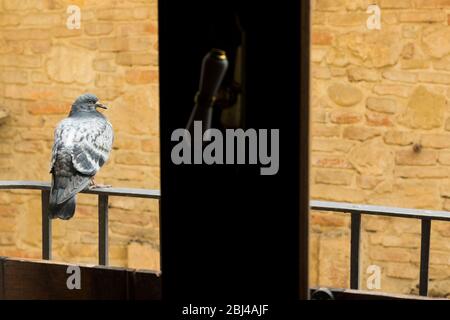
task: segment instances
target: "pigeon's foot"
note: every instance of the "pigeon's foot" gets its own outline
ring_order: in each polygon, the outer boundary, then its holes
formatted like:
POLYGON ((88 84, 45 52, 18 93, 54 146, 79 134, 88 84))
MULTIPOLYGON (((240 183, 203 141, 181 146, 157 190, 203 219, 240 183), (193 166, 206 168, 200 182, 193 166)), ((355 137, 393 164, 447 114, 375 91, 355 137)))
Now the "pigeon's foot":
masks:
POLYGON ((112 186, 113 185, 108 185, 96 184, 94 178, 93 179, 92 177, 91 182, 88 188, 91 189, 107 188, 111 188, 112 186))
POLYGON ((93 189, 106 188, 112 188, 112 185, 105 185, 99 184, 95 184, 90 186, 89 185, 89 189, 93 189))

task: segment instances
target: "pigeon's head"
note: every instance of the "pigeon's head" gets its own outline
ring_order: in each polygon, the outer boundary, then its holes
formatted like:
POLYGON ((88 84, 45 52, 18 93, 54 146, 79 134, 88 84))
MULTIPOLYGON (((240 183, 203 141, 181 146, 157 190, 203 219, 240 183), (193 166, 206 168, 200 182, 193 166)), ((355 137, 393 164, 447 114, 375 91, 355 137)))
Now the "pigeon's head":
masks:
POLYGON ((95 112, 96 108, 100 108, 107 109, 105 105, 98 103, 98 99, 95 95, 90 93, 87 93, 80 96, 76 99, 72 105, 71 112, 71 114, 81 112, 95 112))

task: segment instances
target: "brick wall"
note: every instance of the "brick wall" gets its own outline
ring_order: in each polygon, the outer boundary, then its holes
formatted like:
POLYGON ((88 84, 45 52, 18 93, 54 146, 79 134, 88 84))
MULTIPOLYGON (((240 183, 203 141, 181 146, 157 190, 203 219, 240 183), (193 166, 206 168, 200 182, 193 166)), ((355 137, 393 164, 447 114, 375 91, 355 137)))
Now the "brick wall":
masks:
MULTIPOLYGON (((312 198, 324 200, 441 210, 450 210, 450 109, 448 102, 450 95, 450 1, 438 0, 380 0, 376 1, 336 0, 313 0, 312 32, 312 198), (381 7, 381 30, 369 30, 365 24, 370 14, 365 11, 373 2, 381 7)), ((380 266, 382 271, 381 290, 390 292, 417 293, 420 250, 420 221, 391 218, 364 217, 362 240, 362 287, 366 288, 366 267, 372 264, 380 266)), ((349 286, 349 218, 346 214, 314 213, 312 217, 312 283, 342 287, 349 286)), ((430 269, 430 295, 450 296, 450 223, 432 222, 430 269)))
MULTIPOLYGON (((159 132, 157 12, 156 0, 127 0, 123 1, 89 0, 2 0, 0 4, 0 179, 49 181, 49 164, 54 128, 59 121, 66 116, 74 99, 83 92, 92 92, 111 108, 105 112, 115 130, 115 142, 111 158, 98 175, 97 182, 110 184, 117 187, 159 188, 159 132), (76 4, 81 8, 81 28, 73 30, 66 29, 67 5, 76 4)), ((138 267, 159 268, 158 210, 156 201, 113 197, 110 201, 110 259, 112 265, 138 267)), ((41 241, 40 198, 38 193, 30 191, 2 192, 0 194, 0 255, 39 258, 41 241)), ((54 221, 54 258, 62 261, 97 263, 97 198, 91 195, 80 195, 75 218, 69 221, 54 221)))

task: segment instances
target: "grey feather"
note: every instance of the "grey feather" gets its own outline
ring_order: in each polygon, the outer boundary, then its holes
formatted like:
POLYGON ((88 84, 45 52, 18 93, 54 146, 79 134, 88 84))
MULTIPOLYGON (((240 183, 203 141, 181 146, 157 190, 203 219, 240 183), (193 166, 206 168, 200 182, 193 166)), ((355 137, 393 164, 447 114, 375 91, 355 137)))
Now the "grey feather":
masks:
POLYGON ((113 130, 111 125, 107 119, 100 113, 96 109, 95 105, 98 100, 93 94, 87 94, 79 97, 74 103, 68 118, 61 121, 56 128, 51 162, 52 184, 50 195, 49 207, 52 217, 58 217, 64 219, 68 219, 73 216, 75 208, 75 195, 88 186, 92 178, 99 170, 108 159, 112 148, 113 140, 113 130))

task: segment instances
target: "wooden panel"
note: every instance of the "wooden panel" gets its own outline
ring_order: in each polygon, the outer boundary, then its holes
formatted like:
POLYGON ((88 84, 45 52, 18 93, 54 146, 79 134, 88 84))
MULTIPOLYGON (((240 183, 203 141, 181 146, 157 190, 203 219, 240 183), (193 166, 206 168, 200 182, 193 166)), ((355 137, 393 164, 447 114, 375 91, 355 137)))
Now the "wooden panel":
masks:
POLYGON ((0 257, 0 300, 6 299, 4 297, 4 277, 3 266, 3 262, 5 258, 4 257, 0 257))
MULTIPOLYGON (((327 288, 332 294, 335 300, 449 300, 442 298, 435 298, 419 296, 389 293, 370 291, 361 290, 345 289, 327 288)), ((310 291, 313 299, 315 298, 319 300, 329 300, 326 293, 323 290, 320 295, 315 292, 320 288, 311 288, 310 291)))
POLYGON ((155 300, 159 300, 161 297, 161 277, 156 273, 150 271, 142 270, 135 270, 137 271, 129 274, 130 279, 134 284, 129 286, 129 298, 132 300, 149 300, 147 299, 155 300))
POLYGON ((5 299, 96 299, 123 300, 136 298, 141 299, 160 299, 160 277, 155 273, 139 271, 132 269, 92 266, 80 266, 81 276, 81 289, 68 290, 66 283, 68 278, 71 274, 67 274, 67 268, 71 265, 58 263, 0 258, 0 298, 5 299))

